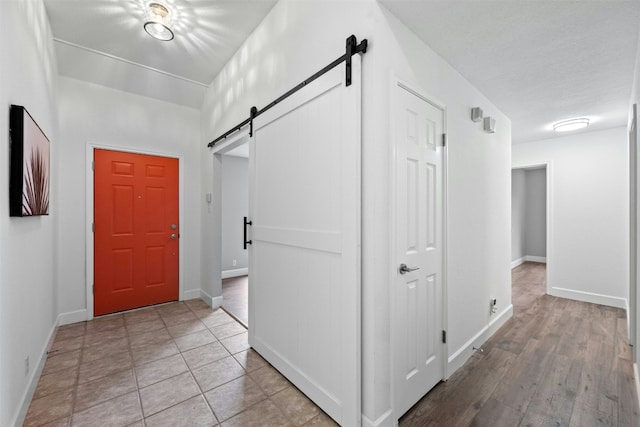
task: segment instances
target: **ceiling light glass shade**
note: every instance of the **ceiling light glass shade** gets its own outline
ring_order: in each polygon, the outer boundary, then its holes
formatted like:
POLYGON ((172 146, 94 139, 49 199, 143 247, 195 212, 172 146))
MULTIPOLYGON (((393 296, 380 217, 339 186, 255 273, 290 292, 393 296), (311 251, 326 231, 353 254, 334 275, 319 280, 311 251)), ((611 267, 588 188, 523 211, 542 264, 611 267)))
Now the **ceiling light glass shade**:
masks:
POLYGON ((571 131, 587 127, 590 122, 588 118, 578 118, 558 122, 553 125, 554 131, 559 132, 564 132, 571 131))
POLYGON ((159 3, 150 3, 146 12, 146 18, 147 20, 144 25, 145 31, 154 38, 165 41, 169 41, 174 38, 174 34, 170 27, 171 21, 171 15, 167 7, 159 3))

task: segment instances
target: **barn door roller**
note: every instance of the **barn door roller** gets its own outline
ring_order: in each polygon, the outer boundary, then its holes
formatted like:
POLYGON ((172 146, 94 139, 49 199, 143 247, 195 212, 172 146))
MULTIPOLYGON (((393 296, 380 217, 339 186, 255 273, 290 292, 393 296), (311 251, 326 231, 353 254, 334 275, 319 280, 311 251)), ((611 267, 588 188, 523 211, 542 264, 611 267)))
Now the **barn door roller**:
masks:
POLYGON ((358 44, 355 36, 351 35, 346 40, 346 45, 345 54, 341 56, 319 71, 303 81, 263 108, 252 107, 250 111, 250 117, 215 139, 208 144, 208 147, 212 147, 220 141, 225 139, 232 134, 240 130, 247 125, 250 125, 249 137, 253 135, 253 119, 270 109, 299 90, 345 61, 345 85, 350 87, 352 80, 352 56, 357 53, 366 54, 368 42, 365 38, 358 44))

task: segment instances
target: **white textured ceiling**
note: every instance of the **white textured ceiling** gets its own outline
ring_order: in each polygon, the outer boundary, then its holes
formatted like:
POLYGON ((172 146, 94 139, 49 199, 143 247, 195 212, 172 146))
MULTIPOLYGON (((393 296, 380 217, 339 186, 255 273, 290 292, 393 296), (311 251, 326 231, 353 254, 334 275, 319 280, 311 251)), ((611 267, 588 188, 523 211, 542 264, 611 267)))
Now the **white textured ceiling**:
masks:
POLYGON ((174 12, 174 40, 167 42, 155 40, 143 31, 145 0, 44 0, 54 36, 60 74, 196 108, 200 108, 206 88, 221 69, 275 4, 277 0, 160 0, 174 12))
MULTIPOLYGON (((640 25, 640 0, 525 0, 378 0, 501 109, 512 121, 513 141, 520 142, 555 137, 549 126, 559 120, 580 116, 589 116, 593 123, 586 131, 626 125, 640 25)), ((163 42, 151 38, 142 30, 145 0, 45 0, 54 36, 60 74, 196 108, 200 107, 207 87, 222 67, 273 6, 277 0, 164 0, 176 13, 173 42, 163 42)))
POLYGON ((626 125, 640 28, 640 1, 602 0, 598 1, 530 0, 475 1, 447 0, 378 0, 504 112, 512 121, 513 143, 556 137, 549 125, 563 119, 587 116, 594 122, 586 131, 626 125))

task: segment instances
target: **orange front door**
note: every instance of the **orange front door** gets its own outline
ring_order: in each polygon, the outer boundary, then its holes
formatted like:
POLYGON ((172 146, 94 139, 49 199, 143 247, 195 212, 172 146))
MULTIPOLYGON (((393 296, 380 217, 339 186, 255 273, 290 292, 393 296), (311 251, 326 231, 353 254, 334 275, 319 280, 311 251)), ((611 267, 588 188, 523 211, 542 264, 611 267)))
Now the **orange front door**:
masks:
POLYGON ((94 315, 100 315, 170 301, 178 300, 178 240, 179 236, 178 177, 178 159, 97 149, 93 152, 95 164, 94 173, 94 315))

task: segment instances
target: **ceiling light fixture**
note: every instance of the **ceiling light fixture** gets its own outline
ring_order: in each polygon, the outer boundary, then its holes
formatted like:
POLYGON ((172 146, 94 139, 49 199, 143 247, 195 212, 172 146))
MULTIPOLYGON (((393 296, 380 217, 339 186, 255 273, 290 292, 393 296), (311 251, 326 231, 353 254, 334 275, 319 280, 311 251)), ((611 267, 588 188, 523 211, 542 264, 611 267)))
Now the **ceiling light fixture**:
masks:
POLYGON ((571 131, 587 127, 590 123, 590 120, 587 118, 576 118, 574 119, 566 120, 555 123, 553 126, 554 131, 559 132, 564 132, 571 131))
POLYGON ((163 41, 171 41, 174 37, 174 32, 170 29, 171 19, 171 14, 168 8, 160 3, 154 2, 149 4, 146 13, 146 21, 144 25, 144 29, 150 36, 163 41))

